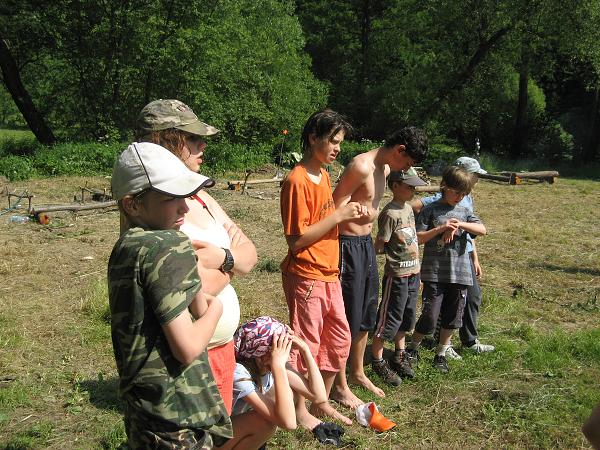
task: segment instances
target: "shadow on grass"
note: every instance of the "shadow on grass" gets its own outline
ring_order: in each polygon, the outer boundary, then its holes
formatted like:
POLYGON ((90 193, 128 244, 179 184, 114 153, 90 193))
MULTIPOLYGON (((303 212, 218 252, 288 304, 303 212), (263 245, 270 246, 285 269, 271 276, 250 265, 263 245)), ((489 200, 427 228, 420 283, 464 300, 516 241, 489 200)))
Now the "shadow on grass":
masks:
POLYGON ((79 383, 80 389, 89 393, 90 404, 91 403, 98 408, 103 409, 117 411, 121 413, 123 412, 123 404, 117 395, 118 389, 118 380, 116 377, 104 380, 85 380, 79 383))
POLYGON ((535 268, 540 268, 552 271, 558 271, 567 273, 572 274, 585 274, 593 276, 600 276, 600 270, 588 268, 580 267, 574 267, 572 266, 568 267, 564 267, 552 264, 542 263, 541 263, 531 265, 535 268))

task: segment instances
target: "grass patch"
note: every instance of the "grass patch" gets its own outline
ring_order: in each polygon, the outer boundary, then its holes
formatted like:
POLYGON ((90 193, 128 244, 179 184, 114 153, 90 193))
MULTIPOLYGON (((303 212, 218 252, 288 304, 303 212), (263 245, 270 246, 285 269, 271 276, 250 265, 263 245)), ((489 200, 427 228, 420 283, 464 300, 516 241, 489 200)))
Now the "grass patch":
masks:
POLYGON ((52 436, 54 427, 53 424, 47 421, 43 421, 17 433, 9 440, 2 444, 2 448, 6 450, 27 450, 35 448, 44 448, 52 436))

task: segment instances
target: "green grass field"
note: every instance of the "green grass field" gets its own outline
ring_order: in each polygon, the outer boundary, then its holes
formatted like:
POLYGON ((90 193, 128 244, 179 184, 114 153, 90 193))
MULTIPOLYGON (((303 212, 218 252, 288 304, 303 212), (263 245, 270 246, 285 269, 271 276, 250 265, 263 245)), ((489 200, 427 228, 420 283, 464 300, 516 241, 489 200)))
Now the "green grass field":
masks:
MULTIPOLYGON (((481 340, 497 346, 494 354, 474 355, 463 352, 463 361, 451 361, 451 373, 441 376, 430 365, 434 353, 425 351, 415 379, 397 388, 385 388, 386 397, 378 400, 362 389, 355 390, 364 400, 375 400, 383 413, 398 424, 392 431, 380 435, 356 424, 346 430, 348 443, 359 449, 442 448, 589 448, 579 430, 583 421, 600 400, 600 273, 598 211, 600 207, 600 181, 559 178, 555 184, 525 184, 511 187, 481 180, 474 194, 477 210, 490 233, 477 241, 484 273, 481 283, 485 299, 480 319, 481 340)), ((111 345, 105 279, 107 258, 118 235, 118 214, 112 210, 75 215, 55 213, 49 226, 11 224, 6 215, 0 217, 0 272, 3 281, 0 290, 0 449, 116 449, 124 440, 119 401, 116 396, 116 373, 111 345)), ((240 298, 243 319, 267 313, 285 321, 287 314, 278 266, 286 251, 279 215, 277 189, 259 184, 245 195, 223 189, 224 181, 211 192, 257 245, 260 263, 249 276, 233 279, 240 298)), ((10 190, 34 192, 34 204, 69 203, 85 183, 98 189, 108 185, 107 179, 70 177, 11 183, 10 190)), ((268 448, 310 449, 321 448, 307 431, 277 432, 268 448)), ((338 406, 339 410, 351 416, 351 412, 338 406)))

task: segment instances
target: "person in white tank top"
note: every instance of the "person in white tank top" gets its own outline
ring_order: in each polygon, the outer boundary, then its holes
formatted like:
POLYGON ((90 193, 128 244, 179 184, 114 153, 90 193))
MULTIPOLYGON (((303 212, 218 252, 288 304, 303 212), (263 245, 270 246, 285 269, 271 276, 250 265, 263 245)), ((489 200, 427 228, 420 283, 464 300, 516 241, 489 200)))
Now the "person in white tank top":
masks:
MULTIPOLYGON (((212 371, 229 414, 231 412, 235 358, 232 338, 239 324, 240 314, 240 305, 235 291, 230 282, 233 275, 243 275, 249 272, 257 262, 256 248, 252 242, 230 218, 215 200, 207 192, 203 191, 187 200, 188 212, 180 229, 190 237, 198 258, 198 268, 204 292, 217 296, 223 304, 223 313, 209 345, 208 355, 212 371)), ((153 142, 166 148, 181 159, 191 171, 198 172, 206 146, 205 137, 216 134, 219 130, 201 121, 188 106, 177 100, 154 100, 144 107, 137 118, 135 136, 137 141, 153 142)))

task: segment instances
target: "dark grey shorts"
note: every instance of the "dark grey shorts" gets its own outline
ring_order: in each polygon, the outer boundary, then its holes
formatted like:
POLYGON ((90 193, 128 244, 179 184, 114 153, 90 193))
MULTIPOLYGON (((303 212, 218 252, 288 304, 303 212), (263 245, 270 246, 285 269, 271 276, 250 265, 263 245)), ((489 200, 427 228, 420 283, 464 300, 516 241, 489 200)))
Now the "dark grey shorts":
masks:
POLYGON ((370 235, 360 236, 351 236, 341 235, 340 240, 340 278, 346 314, 353 340, 359 331, 372 331, 375 325, 377 310, 379 283, 379 277, 376 256, 372 239, 370 235))
POLYGON ((374 331, 374 335, 388 341, 393 341, 398 331, 402 331, 407 332, 412 330, 415 324, 417 299, 420 285, 420 278, 419 274, 402 277, 396 277, 384 275, 382 282, 382 296, 377 315, 377 323, 374 331))
POLYGON ((434 330, 439 316, 441 315, 441 327, 447 329, 459 329, 462 325, 462 316, 466 301, 467 286, 462 284, 429 282, 424 282, 422 298, 422 311, 415 327, 416 331, 422 334, 431 334, 434 330))

